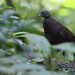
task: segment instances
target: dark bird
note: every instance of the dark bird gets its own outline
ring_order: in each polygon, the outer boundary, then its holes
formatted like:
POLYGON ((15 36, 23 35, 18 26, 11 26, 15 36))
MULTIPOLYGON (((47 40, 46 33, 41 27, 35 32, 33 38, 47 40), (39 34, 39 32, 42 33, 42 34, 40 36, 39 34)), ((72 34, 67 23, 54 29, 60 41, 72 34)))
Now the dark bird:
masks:
POLYGON ((37 16, 44 17, 43 25, 45 36, 49 41, 51 45, 52 44, 53 45, 62 43, 67 42, 75 42, 75 37, 73 33, 66 27, 60 23, 53 19, 51 15, 48 11, 45 10, 43 11, 37 16))

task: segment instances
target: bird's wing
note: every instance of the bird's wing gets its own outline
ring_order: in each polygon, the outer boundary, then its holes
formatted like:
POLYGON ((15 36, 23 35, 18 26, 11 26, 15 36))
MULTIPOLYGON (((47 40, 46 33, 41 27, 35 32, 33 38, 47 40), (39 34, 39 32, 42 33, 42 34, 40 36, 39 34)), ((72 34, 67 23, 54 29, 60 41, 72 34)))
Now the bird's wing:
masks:
POLYGON ((63 26, 61 26, 60 29, 61 29, 60 33, 62 37, 63 37, 67 40, 69 41, 73 41, 73 38, 75 41, 75 37, 73 33, 67 28, 63 26))

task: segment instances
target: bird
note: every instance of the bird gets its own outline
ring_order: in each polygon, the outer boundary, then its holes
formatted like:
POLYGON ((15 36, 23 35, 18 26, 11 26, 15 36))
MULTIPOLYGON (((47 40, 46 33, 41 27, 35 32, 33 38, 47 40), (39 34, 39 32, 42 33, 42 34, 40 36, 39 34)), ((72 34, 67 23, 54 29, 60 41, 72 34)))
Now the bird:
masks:
POLYGON ((53 18, 49 11, 45 10, 44 10, 40 12, 38 16, 41 17, 43 17, 44 18, 43 23, 44 33, 46 38, 47 38, 51 45, 54 45, 67 42, 75 42, 75 35, 65 26, 54 19, 53 18))

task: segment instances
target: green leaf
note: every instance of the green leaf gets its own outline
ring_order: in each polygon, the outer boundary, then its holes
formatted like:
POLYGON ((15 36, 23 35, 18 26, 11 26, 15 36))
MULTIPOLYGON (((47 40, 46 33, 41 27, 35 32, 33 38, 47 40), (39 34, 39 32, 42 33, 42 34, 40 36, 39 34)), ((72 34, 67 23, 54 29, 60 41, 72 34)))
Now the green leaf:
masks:
MULTIPOLYGON (((13 35, 18 37, 18 35, 21 35, 30 34, 27 32, 16 32, 18 33, 13 33, 13 35)), ((20 36, 20 37, 21 37, 22 36, 20 36)))
POLYGON ((43 50, 49 54, 50 54, 50 45, 46 38, 42 36, 33 34, 29 34, 25 35, 21 35, 21 37, 26 37, 38 50, 43 50))
POLYGON ((3 8, 7 9, 11 9, 13 7, 9 6, 6 6, 3 8))
POLYGON ((21 54, 17 54, 9 57, 1 58, 0 59, 0 65, 4 66, 8 66, 9 68, 9 64, 11 66, 17 64, 22 64, 27 62, 27 59, 21 54))
POLYGON ((40 57, 36 58, 31 60, 32 63, 42 62, 44 59, 40 57))
POLYGON ((2 49, 0 49, 0 57, 3 57, 5 54, 7 52, 2 49))
POLYGON ((9 9, 3 12, 3 14, 4 19, 8 20, 7 19, 10 15, 14 14, 14 10, 10 9, 9 9))
POLYGON ((55 45, 53 47, 61 50, 65 50, 75 52, 75 44, 73 43, 61 43, 63 44, 55 45))
POLYGON ((15 16, 10 16, 10 18, 15 19, 19 19, 19 17, 15 16))

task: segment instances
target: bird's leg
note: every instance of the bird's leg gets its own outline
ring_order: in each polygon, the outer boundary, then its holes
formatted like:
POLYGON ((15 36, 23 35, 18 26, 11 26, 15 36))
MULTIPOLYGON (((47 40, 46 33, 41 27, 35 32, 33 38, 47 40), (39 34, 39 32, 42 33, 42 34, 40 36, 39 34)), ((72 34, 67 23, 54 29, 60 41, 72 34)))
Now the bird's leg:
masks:
POLYGON ((52 55, 53 57, 53 53, 57 52, 57 53, 62 51, 59 49, 55 49, 52 51, 52 55))
POLYGON ((54 49, 52 52, 52 56, 53 58, 53 54, 57 52, 57 53, 61 52, 62 57, 63 55, 64 62, 66 58, 66 51, 62 51, 59 49, 54 49))
POLYGON ((73 61, 74 63, 75 61, 75 53, 73 53, 74 58, 73 61))

